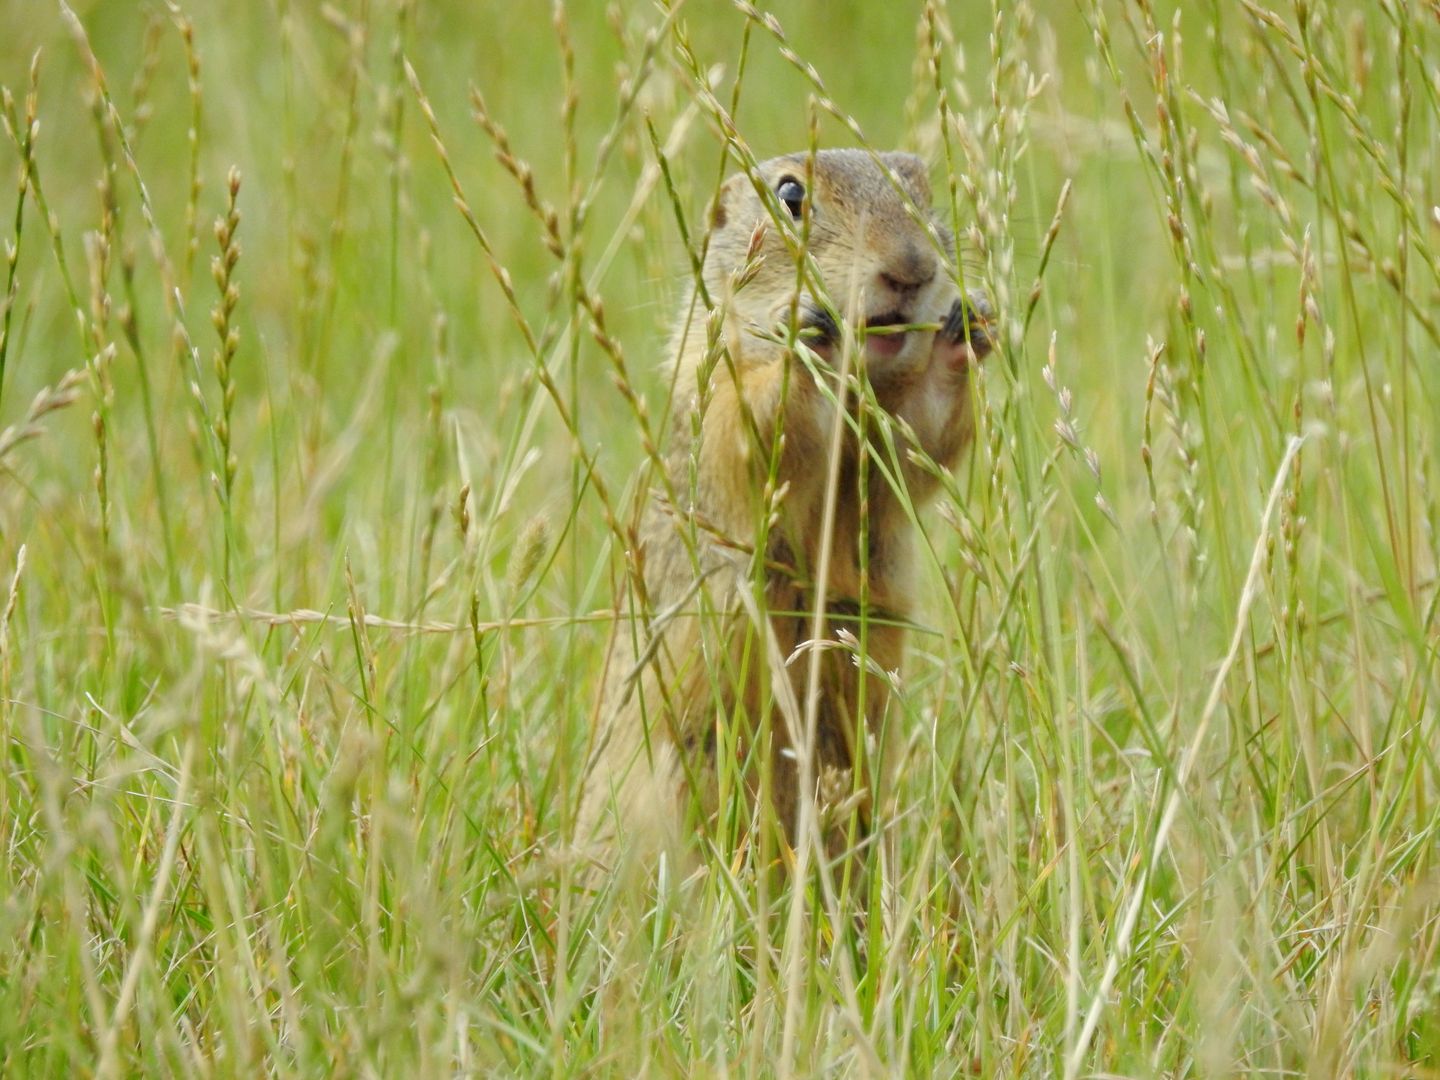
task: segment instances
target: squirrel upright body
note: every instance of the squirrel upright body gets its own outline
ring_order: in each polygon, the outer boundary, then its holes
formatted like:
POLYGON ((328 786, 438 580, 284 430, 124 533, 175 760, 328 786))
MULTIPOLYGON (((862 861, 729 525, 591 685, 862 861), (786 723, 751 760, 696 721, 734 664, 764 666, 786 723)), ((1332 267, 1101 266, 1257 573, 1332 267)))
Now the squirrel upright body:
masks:
POLYGON ((718 194, 695 307, 703 312, 680 329, 674 374, 678 408, 666 478, 646 509, 632 561, 631 594, 608 661, 576 827, 581 844, 623 839, 649 847, 678 840, 691 805, 707 820, 723 806, 769 807, 793 844, 803 799, 811 797, 826 847, 836 855, 868 828, 879 780, 894 763, 897 719, 886 712, 913 598, 913 509, 934 492, 934 467, 950 466, 970 438, 969 366, 984 353, 983 300, 967 302, 956 282, 952 239, 932 215, 925 165, 911 154, 829 150, 777 158, 728 179, 718 194), (740 802, 722 797, 722 787, 736 785, 747 795, 740 802), (863 405, 850 387, 868 385, 863 405))

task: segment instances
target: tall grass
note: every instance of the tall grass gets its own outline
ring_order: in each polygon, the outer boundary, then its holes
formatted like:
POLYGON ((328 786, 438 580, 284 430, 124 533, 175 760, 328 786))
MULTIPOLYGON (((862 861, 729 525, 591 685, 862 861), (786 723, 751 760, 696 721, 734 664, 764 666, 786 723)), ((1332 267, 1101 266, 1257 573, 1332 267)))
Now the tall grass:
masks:
POLYGON ((1076 4, 589 5, 96 3, 0 0, 4 131, 0 359, 0 1074, 23 1075, 1350 1075, 1440 1075, 1440 778, 1436 654, 1440 312, 1440 14, 1431 2, 1079 0, 1076 4), (924 597, 897 699, 905 746, 898 804, 864 891, 837 904, 823 872, 767 875, 721 842, 644 894, 581 887, 564 853, 611 618, 669 426, 664 344, 704 246, 704 203, 736 165, 811 142, 915 149, 933 163, 937 198, 999 314, 997 349, 976 381, 977 440, 923 522, 924 597))

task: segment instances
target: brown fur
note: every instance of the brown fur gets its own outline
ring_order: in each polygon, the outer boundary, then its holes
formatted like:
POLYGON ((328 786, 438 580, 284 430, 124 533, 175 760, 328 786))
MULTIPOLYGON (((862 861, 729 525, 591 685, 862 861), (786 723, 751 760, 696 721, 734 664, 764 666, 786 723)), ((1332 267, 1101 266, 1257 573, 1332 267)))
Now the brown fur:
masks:
MULTIPOLYGON (((642 580, 610 653, 579 815, 577 840, 607 844, 619 833, 647 848, 680 840, 691 795, 706 819, 721 807, 720 773, 741 777, 752 807, 765 791, 792 842, 801 796, 799 784, 809 661, 782 663, 811 638, 835 407, 784 339, 795 302, 799 223, 773 219, 750 177, 741 173, 725 182, 713 211, 703 284, 721 313, 721 352, 709 351, 702 319, 681 331, 676 348, 678 412, 665 495, 656 495, 646 513, 636 556, 642 580), (767 502, 766 489, 778 429, 783 436, 775 475, 784 496, 767 502), (768 616, 757 618, 756 581, 768 616), (764 534, 763 567, 752 552, 764 534), (738 768, 719 770, 722 754, 738 768)), ((867 349, 855 357, 883 410, 902 421, 931 460, 949 466, 969 439, 968 365, 977 350, 968 345, 952 269, 949 233, 931 219, 925 166, 910 154, 881 154, 882 167, 865 151, 820 151, 808 182, 805 154, 762 162, 756 178, 772 192, 788 176, 809 187, 809 256, 836 314, 851 327, 882 314, 900 314, 907 323, 949 322, 947 332, 910 331, 896 356, 867 349)), ((831 853, 849 842, 852 809, 863 833, 876 797, 857 765, 880 753, 893 763, 886 677, 900 666, 904 631, 893 623, 911 610, 912 529, 902 504, 873 463, 862 493, 859 444, 847 430, 838 467, 812 775, 831 853), (867 598, 864 673, 839 631, 860 635, 861 596, 867 598), (864 526, 870 538, 865 562, 860 549, 864 526)), ((916 504, 933 493, 934 477, 909 463, 898 425, 895 434, 905 486, 916 504)), ((797 306, 802 327, 822 310, 808 274, 797 306)), ((833 340, 811 343, 825 364, 841 367, 841 346, 833 340)))

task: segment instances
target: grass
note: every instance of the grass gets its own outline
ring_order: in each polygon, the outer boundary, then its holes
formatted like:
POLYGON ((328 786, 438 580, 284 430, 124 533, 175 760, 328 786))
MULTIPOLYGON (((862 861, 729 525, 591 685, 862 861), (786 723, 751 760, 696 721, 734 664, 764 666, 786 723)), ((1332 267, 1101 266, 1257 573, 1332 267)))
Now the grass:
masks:
POLYGON ((0 1074, 11 1075, 1440 1075, 1440 775, 1436 655, 1440 310, 1440 14, 1432 0, 949 5, 679 5, 371 3, 130 4, 3 0, 0 408, 0 1074), (620 890, 578 890, 558 852, 569 822, 625 545, 665 434, 664 341, 704 233, 703 205, 738 157, 799 149, 819 144, 911 148, 933 161, 937 197, 1000 314, 999 345, 977 382, 977 440, 924 522, 926 588, 899 695, 907 747, 886 892, 828 904, 818 875, 778 880, 719 850, 702 855, 703 873, 634 907, 620 890))

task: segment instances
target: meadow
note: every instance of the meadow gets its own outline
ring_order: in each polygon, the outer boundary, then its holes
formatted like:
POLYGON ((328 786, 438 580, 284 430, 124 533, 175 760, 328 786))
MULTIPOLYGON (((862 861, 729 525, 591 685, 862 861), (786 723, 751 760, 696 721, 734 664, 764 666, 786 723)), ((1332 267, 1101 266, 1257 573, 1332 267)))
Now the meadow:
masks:
POLYGON ((1440 722, 1436 575, 1440 511, 1440 9, 1433 0, 1117 0, 865 3, 615 2, 0 0, 0 869, 0 1076, 1440 1076, 1440 722), (642 895, 582 884, 566 852, 604 652, 669 411, 666 346, 704 237, 706 203, 737 163, 816 145, 911 149, 931 163, 936 200, 997 312, 996 348, 975 377, 976 441, 921 519, 924 588, 896 701, 906 747, 885 865, 851 888, 816 867, 777 876, 741 848, 709 843, 642 895))

